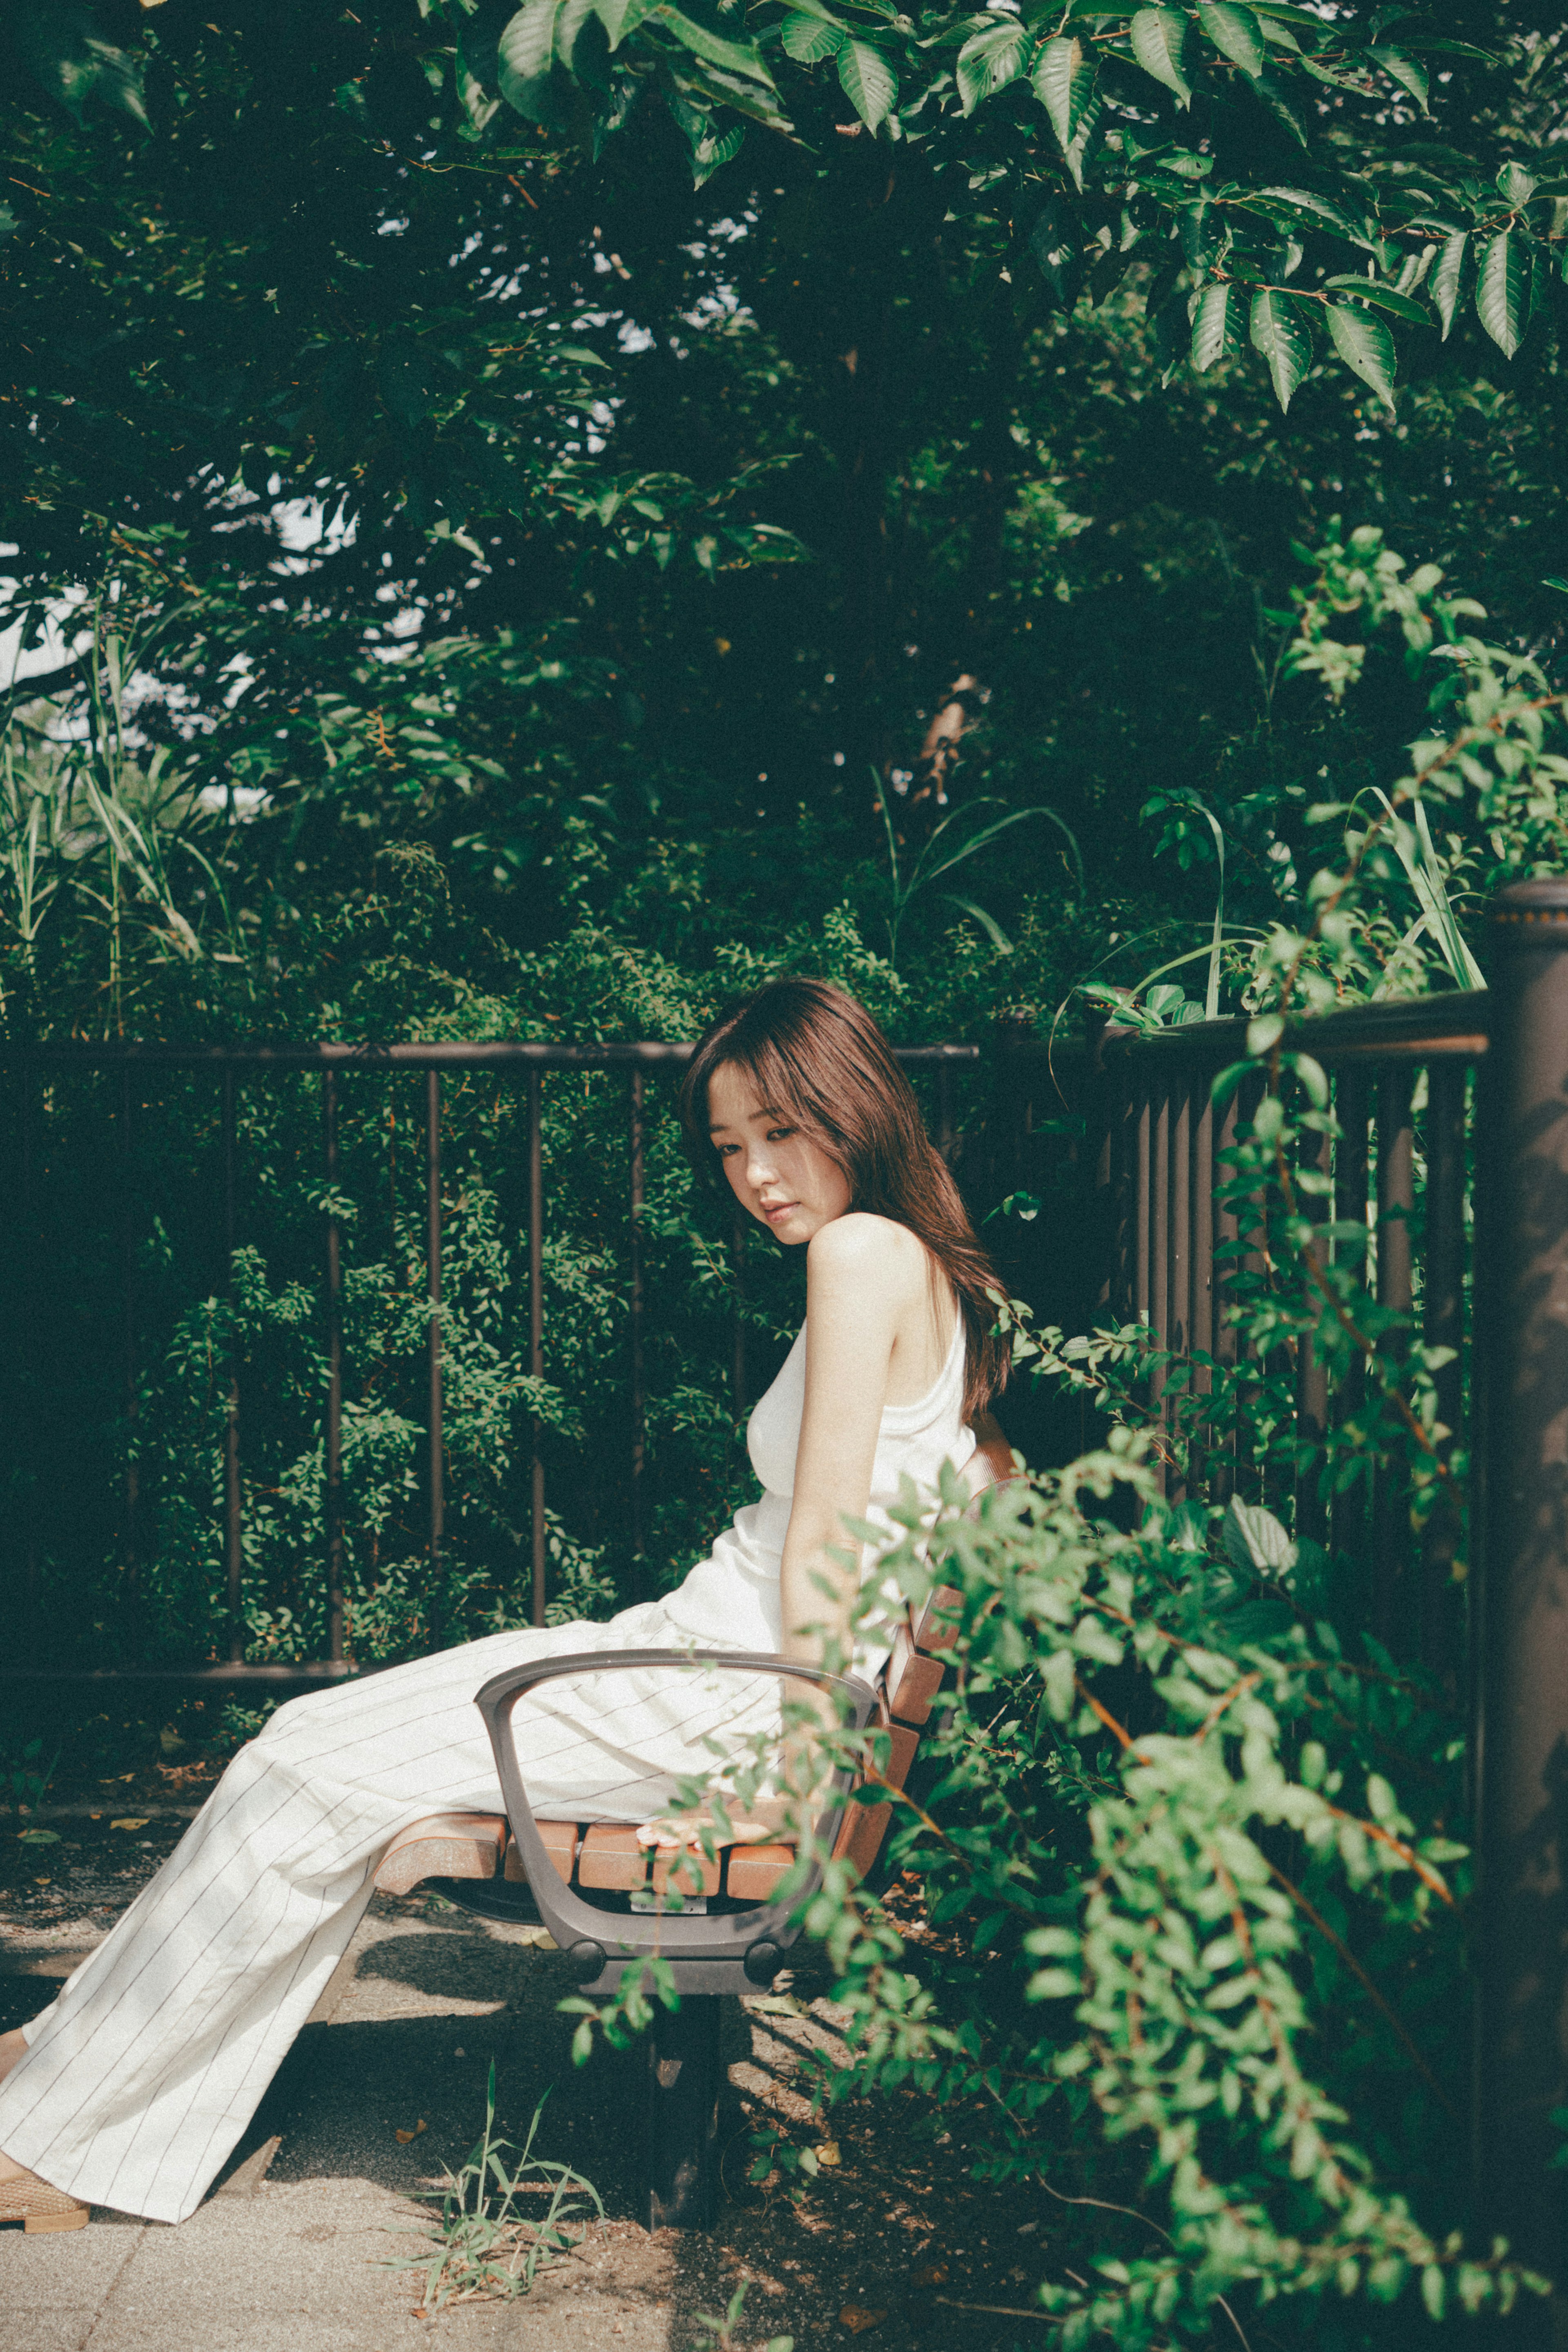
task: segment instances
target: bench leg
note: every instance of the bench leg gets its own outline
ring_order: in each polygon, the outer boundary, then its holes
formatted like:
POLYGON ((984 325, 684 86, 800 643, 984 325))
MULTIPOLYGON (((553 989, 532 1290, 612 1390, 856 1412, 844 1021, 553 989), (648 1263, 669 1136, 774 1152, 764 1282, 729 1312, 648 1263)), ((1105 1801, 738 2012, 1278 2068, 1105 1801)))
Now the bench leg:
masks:
POLYGON ((716 2217, 717 2200, 717 2106, 720 2086, 720 1995, 686 1995, 676 2011, 660 2007, 649 2035, 649 2084, 646 2126, 648 2226, 710 2227, 716 2217))

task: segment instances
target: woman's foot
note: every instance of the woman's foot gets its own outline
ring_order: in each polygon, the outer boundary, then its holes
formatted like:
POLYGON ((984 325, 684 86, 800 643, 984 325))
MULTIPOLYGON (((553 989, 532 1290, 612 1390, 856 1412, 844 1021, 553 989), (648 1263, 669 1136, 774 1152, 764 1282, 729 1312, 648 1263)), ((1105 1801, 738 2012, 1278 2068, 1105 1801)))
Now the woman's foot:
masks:
POLYGON ((90 2207, 53 2186, 0 2153, 0 2224, 20 2221, 26 2234, 68 2231, 83 2227, 90 2217, 90 2207))

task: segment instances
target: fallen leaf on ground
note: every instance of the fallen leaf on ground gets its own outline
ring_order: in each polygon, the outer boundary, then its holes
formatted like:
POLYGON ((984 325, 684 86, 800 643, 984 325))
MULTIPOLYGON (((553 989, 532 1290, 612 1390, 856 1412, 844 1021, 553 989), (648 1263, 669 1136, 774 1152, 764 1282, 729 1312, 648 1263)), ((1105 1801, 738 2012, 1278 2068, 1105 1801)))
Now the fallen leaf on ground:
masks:
POLYGON ((940 2263, 928 2263, 914 2271, 911 2279, 911 2284, 917 2288, 928 2288, 946 2284, 949 2273, 946 2265, 940 2263))
POLYGON ((20 1831, 19 1841, 36 1845, 45 1845, 61 1842, 60 1833, 47 1828, 33 1828, 20 1831))
POLYGON ((832 2139, 818 2144, 815 2151, 819 2164, 831 2168, 841 2167, 842 2159, 838 2143, 832 2139))
POLYGON ((754 2013, 799 2016, 804 2013, 800 2002, 792 1996, 769 1995, 763 1997, 747 1999, 746 2005, 754 2013))
POLYGON ((420 2118, 413 2129, 395 2128, 395 2137, 400 2144, 407 2145, 426 2130, 427 2126, 425 2119, 420 2118))
POLYGON ((149 1817, 128 1817, 111 1820, 110 1829, 131 1832, 134 1832, 149 1824, 149 1817))
POLYGON ((839 2324, 853 2333, 864 2332, 878 2326, 887 2315, 884 2308, 870 2308, 852 2303, 846 2305, 839 2313, 839 2324))

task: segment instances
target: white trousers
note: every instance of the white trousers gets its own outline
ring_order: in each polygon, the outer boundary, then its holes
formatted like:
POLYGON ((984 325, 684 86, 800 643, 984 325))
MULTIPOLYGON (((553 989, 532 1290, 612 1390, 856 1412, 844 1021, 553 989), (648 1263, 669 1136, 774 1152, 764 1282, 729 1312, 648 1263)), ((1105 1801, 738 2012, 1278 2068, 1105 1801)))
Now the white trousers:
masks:
MULTIPOLYGON (((172 1854, 26 2033, 27 2053, 0 2086, 0 2150, 83 2201, 176 2223, 195 2210, 254 2114, 266 2087, 327 1984, 369 1902, 381 1857, 395 1833, 435 1810, 503 1810, 494 1762, 474 1696, 486 1680, 513 1664, 577 1651, 689 1645, 656 1601, 623 1612, 612 1622, 500 1634, 290 1702, 235 1759, 172 1854)), ((641 1822, 667 1804, 681 1776, 715 1771, 715 1751, 779 1729, 778 1679, 697 1668, 643 1669, 548 1684, 513 1717, 529 1801, 546 1816, 641 1822)))

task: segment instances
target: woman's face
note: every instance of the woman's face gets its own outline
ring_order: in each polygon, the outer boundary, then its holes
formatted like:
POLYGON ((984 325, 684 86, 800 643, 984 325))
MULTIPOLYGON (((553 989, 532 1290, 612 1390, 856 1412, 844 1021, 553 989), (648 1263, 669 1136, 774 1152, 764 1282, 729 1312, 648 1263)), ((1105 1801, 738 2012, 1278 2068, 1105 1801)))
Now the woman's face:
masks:
POLYGON ((744 1208, 787 1244, 804 1244, 822 1227, 849 1211, 852 1196, 849 1181, 835 1160, 780 1112, 761 1100, 750 1077, 731 1065, 720 1065, 708 1083, 707 1104, 710 1135, 734 1193, 744 1208))

